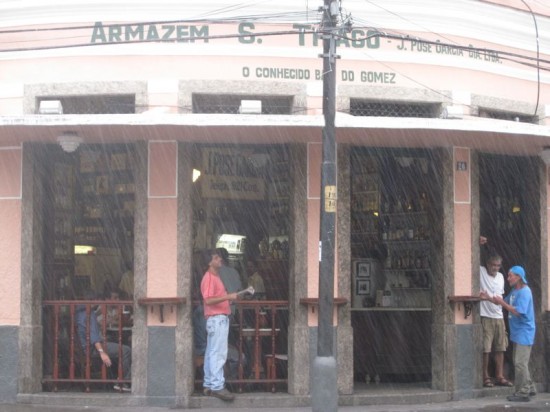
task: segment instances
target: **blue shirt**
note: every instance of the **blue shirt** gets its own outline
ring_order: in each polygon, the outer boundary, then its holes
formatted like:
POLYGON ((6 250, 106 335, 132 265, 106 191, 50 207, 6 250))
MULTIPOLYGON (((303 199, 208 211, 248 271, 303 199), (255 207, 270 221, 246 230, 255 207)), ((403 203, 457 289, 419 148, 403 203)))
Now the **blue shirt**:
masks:
MULTIPOLYGON (((77 306, 76 311, 75 318, 77 327, 77 331, 81 346, 84 350, 86 347, 86 333, 87 327, 86 312, 86 308, 83 306, 77 306)), ((99 325, 94 311, 90 308, 90 345, 93 350, 95 343, 104 341, 101 336, 99 325)))
POLYGON ((535 336, 535 323, 533 299, 531 289, 526 285, 520 289, 513 289, 505 299, 505 301, 515 308, 519 315, 515 315, 510 312, 509 316, 510 338, 512 342, 523 345, 533 345, 535 336))

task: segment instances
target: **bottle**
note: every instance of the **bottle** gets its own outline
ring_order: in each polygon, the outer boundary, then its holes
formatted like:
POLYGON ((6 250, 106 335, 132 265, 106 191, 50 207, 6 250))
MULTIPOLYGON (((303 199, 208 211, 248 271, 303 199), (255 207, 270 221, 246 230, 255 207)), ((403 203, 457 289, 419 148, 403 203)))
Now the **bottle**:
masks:
POLYGON ((385 261, 385 268, 387 269, 391 269, 392 267, 392 261, 391 250, 388 250, 388 254, 385 261))
POLYGON ((429 264, 430 266, 428 254, 426 253, 424 253, 422 257, 422 268, 425 269, 429 269, 429 264))
POLYGON ((418 269, 422 268, 422 262, 421 255, 419 251, 416 251, 415 254, 415 261, 414 266, 417 270, 418 269))
POLYGON ((421 211, 426 211, 427 209, 428 203, 427 194, 424 192, 422 192, 420 196, 420 200, 419 202, 421 211))
POLYGON ((390 220, 388 216, 384 216, 383 220, 382 229, 382 239, 383 241, 387 241, 389 237, 390 227, 390 220))
POLYGON ((409 226, 407 230, 407 236, 408 240, 413 240, 414 238, 414 230, 412 222, 409 222, 409 226))

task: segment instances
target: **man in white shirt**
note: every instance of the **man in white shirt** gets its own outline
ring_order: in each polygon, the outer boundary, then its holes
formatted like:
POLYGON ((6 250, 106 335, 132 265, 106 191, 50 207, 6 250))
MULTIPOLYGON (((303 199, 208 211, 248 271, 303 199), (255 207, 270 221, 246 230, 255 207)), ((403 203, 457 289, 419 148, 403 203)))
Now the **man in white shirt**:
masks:
MULTIPOLYGON (((482 300, 480 303, 480 312, 483 331, 483 386, 492 388, 495 384, 499 386, 514 386, 504 376, 504 354, 508 345, 508 340, 501 306, 494 304, 487 300, 482 300), (490 354, 494 348, 495 374, 495 378, 494 383, 489 374, 489 362, 490 354)), ((494 252, 488 255, 485 267, 480 266, 480 289, 485 292, 491 297, 502 297, 504 294, 504 277, 499 271, 502 264, 502 258, 494 252)), ((484 243, 482 238, 480 243, 484 243)))

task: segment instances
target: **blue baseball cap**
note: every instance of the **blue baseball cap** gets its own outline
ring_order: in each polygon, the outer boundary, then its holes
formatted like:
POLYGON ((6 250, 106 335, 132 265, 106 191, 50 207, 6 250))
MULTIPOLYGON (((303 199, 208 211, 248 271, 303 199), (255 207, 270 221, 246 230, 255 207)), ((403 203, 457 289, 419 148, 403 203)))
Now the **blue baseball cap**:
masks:
POLYGON ((524 268, 520 266, 514 266, 508 270, 521 277, 523 283, 526 284, 528 283, 526 277, 524 268))

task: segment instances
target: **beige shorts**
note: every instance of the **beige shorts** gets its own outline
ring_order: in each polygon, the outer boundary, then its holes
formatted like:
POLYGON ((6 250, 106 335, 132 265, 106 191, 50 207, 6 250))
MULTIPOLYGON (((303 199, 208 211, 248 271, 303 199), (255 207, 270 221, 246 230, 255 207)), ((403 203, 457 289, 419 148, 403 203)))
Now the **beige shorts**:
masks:
POLYGON ((481 322, 483 330, 483 353, 490 353, 493 349, 497 352, 502 352, 506 351, 508 344, 508 337, 505 328, 505 324, 503 319, 496 319, 485 317, 481 317, 481 322))

